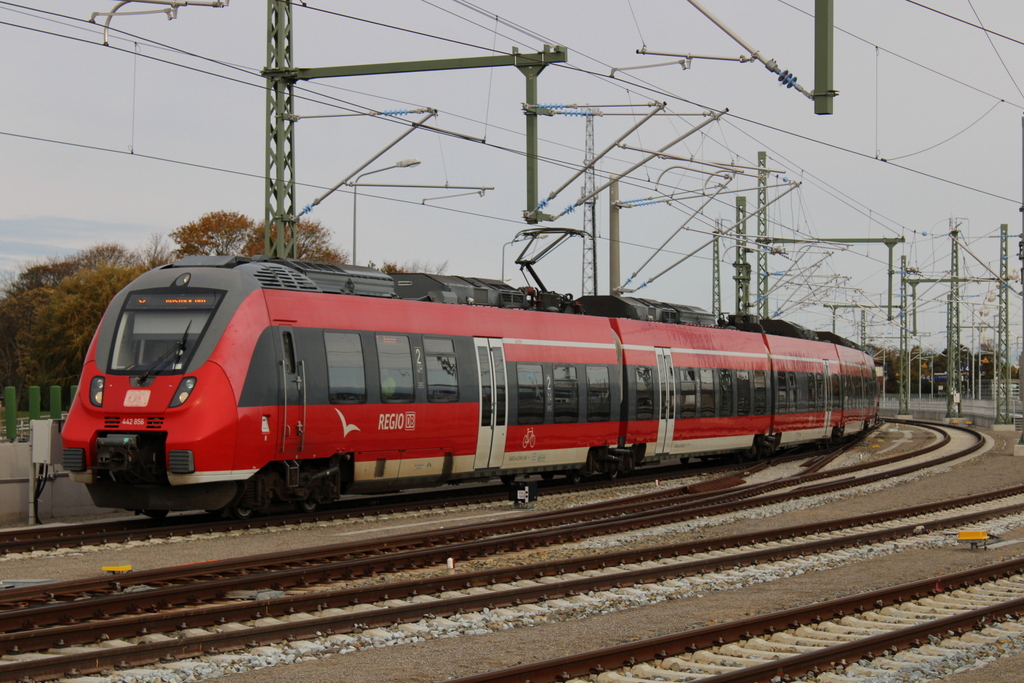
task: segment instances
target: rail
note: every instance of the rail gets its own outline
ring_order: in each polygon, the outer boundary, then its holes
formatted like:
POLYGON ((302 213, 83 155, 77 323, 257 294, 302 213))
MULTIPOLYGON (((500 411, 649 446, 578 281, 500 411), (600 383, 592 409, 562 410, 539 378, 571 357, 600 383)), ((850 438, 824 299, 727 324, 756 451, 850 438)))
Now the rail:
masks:
MULTIPOLYGON (((1024 572, 1024 560, 1017 558, 1004 562, 810 605, 612 647, 455 679, 459 683, 516 683, 527 680, 536 683, 563 681, 576 677, 587 679, 592 675, 642 663, 689 657, 690 653, 772 636, 776 633, 809 626, 848 615, 860 615, 954 591, 964 592, 985 583, 1003 581, 1024 572)), ((777 659, 751 661, 748 665, 739 664, 734 656, 731 666, 717 667, 718 674, 706 679, 718 683, 753 683, 794 680, 801 676, 835 669, 837 664, 892 655, 899 650, 920 646, 936 639, 1009 620, 1024 607, 1024 598, 1007 596, 1000 590, 1001 595, 971 606, 928 617, 919 614, 915 624, 884 629, 878 621, 871 623, 875 634, 848 641, 838 641, 830 647, 806 647, 777 659)))
MULTIPOLYGON (((366 542, 337 545, 335 561, 315 566, 312 559, 330 559, 328 546, 318 546, 306 555, 292 550, 282 555, 252 557, 271 571, 255 573, 235 560, 221 560, 185 567, 185 582, 174 582, 164 569, 129 574, 9 590, 8 623, 0 623, 0 641, 7 650, 28 653, 58 647, 50 658, 25 658, 2 665, 0 675, 48 677, 72 671, 90 673, 114 666, 147 664, 165 657, 179 657, 228 650, 252 643, 264 643, 425 619, 426 614, 449 616, 460 611, 507 606, 676 576, 734 567, 741 564, 873 543, 885 536, 899 538, 950 525, 956 526, 1022 509, 1019 499, 1012 507, 963 510, 953 520, 902 518, 933 513, 931 505, 815 524, 807 529, 790 527, 747 536, 706 539, 597 556, 563 557, 538 565, 495 567, 459 574, 383 583, 372 577, 413 567, 439 566, 447 558, 485 557, 495 554, 497 543, 510 542, 504 553, 545 544, 538 536, 525 534, 526 519, 513 521, 510 536, 500 540, 478 524, 446 529, 445 544, 426 548, 423 534, 378 539, 384 545, 369 549, 366 542), (103 633, 113 641, 138 635, 183 631, 181 638, 160 638, 112 649, 78 649, 94 644, 97 615, 103 619, 103 633), (876 525, 884 519, 897 524, 888 530, 865 528, 860 535, 850 533, 851 525, 876 525), (223 600, 233 590, 249 591, 254 598, 223 600), (442 599, 419 604, 414 597, 436 594, 442 599), (725 551, 755 545, 742 556, 725 551), (795 546, 784 547, 789 538, 806 537, 795 546), (258 599, 259 591, 268 587, 277 592, 258 599), (335 590, 327 590, 327 583, 342 581, 335 590), (477 540, 480 531, 493 540, 477 540), (227 622, 245 627, 221 628, 227 622), (345 584, 363 578, 364 585, 345 584), (132 589, 143 584, 150 590, 132 589)), ((620 526, 624 502, 641 507, 632 520, 645 528, 662 510, 646 510, 649 494, 575 509, 583 514, 575 529, 562 528, 560 543, 597 532, 593 514, 603 515, 614 526, 620 526)), ((1024 487, 981 495, 985 500, 1005 494, 1020 495, 1024 487)), ((940 506, 956 508, 982 500, 941 501, 940 506)), ((559 513, 542 513, 532 517, 546 522, 559 513)), ((669 512, 668 518, 679 521, 678 510, 669 512)))

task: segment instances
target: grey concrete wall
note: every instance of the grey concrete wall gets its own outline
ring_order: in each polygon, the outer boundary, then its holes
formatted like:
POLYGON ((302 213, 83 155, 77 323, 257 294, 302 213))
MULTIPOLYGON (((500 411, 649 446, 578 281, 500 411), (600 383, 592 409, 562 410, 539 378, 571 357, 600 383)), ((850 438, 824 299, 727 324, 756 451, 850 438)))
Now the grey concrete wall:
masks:
MULTIPOLYGON (((30 505, 32 465, 31 458, 31 445, 27 443, 0 443, 0 526, 16 526, 30 524, 30 505)), ((54 521, 70 521, 73 517, 108 512, 94 506, 84 485, 70 480, 69 476, 57 466, 50 469, 58 471, 56 479, 47 483, 38 505, 39 520, 44 523, 54 521)))

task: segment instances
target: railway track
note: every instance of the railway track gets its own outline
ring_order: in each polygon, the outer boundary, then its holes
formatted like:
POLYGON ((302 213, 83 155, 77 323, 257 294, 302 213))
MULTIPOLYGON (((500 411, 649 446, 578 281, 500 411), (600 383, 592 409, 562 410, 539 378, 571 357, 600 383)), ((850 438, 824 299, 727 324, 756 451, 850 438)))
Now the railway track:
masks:
POLYGON ((889 470, 885 467, 924 454, 945 442, 894 457, 826 472, 819 471, 748 486, 742 484, 729 489, 692 493, 687 489, 660 489, 652 493, 487 523, 452 527, 429 534, 417 533, 385 537, 374 541, 318 546, 300 552, 296 550, 125 574, 115 581, 105 577, 54 583, 0 592, 0 609, 11 609, 31 604, 96 597, 138 585, 192 583, 194 574, 226 576, 247 575, 250 582, 256 582, 256 574, 295 568, 311 571, 324 571, 333 564, 365 558, 362 573, 386 571, 401 566, 413 568, 445 561, 448 555, 460 560, 482 553, 505 552, 572 541, 603 534, 617 533, 773 504, 852 487, 913 472, 936 463, 947 462, 979 448, 983 441, 979 434, 976 441, 968 447, 939 458, 889 470), (879 472, 858 477, 845 477, 857 471, 882 468, 879 472), (813 484, 815 480, 838 476, 838 481, 813 484), (460 552, 452 549, 453 544, 468 544, 460 552))
MULTIPOLYGON (((350 503, 343 507, 327 508, 312 513, 276 515, 239 520, 223 519, 209 515, 191 515, 162 520, 144 519, 124 519, 93 523, 28 527, 0 532, 0 556, 18 553, 51 551, 60 548, 79 549, 90 546, 206 534, 228 533, 241 530, 261 529, 367 517, 380 514, 492 503, 507 500, 508 489, 504 485, 483 487, 462 495, 455 495, 450 491, 422 491, 369 499, 358 499, 358 504, 350 503)), ((743 478, 764 468, 801 460, 807 460, 805 474, 809 475, 822 469, 843 452, 862 441, 858 439, 838 449, 822 452, 798 453, 762 462, 743 465, 728 464, 691 471, 661 467, 637 473, 620 480, 590 480, 581 485, 566 485, 539 481, 546 495, 612 488, 655 481, 670 482, 697 477, 711 478, 685 486, 685 491, 693 494, 737 487, 743 483, 743 478)), ((941 448, 949 440, 947 436, 931 448, 941 448)), ((926 450, 898 457, 902 459, 928 451, 926 450)))
MULTIPOLYGON (((241 565, 218 574, 210 562, 190 568, 180 585, 147 572, 78 585, 55 585, 47 592, 22 591, 11 595, 25 601, 2 613, 4 632, 0 641, 12 665, 0 664, 0 680, 9 673, 41 679, 72 671, 94 671, 111 666, 109 657, 122 657, 118 662, 150 662, 173 655, 177 657, 312 634, 424 619, 426 611, 435 615, 537 602, 561 595, 571 599, 589 591, 605 591, 626 585, 720 570, 727 567, 775 561, 807 553, 905 537, 937 522, 919 517, 935 511, 912 510, 889 516, 889 522, 911 514, 920 516, 888 530, 871 529, 855 534, 843 526, 885 523, 883 519, 848 520, 834 528, 788 529, 758 537, 724 539, 659 548, 635 554, 615 554, 526 568, 518 566, 495 571, 367 586, 330 587, 331 582, 365 576, 380 584, 377 573, 443 564, 445 555, 463 558, 497 552, 496 539, 385 554, 378 548, 359 559, 357 549, 348 546, 349 560, 311 567, 309 558, 293 558, 293 565, 268 571, 257 580, 241 565), (787 543, 787 537, 828 536, 787 543), (759 544, 779 544, 769 549, 749 548, 759 544)), ((961 514, 950 524, 1020 511, 1023 499, 1012 504, 961 514)), ((617 519, 597 525, 588 518, 568 538, 628 528, 617 519)), ((513 550, 532 546, 537 540, 522 534, 510 546, 513 550)), ((652 523, 648 508, 636 514, 644 527, 652 523)), ((660 524, 668 521, 664 514, 654 514, 660 524)), ((977 501, 956 501, 963 505, 982 505, 977 501)), ((405 547, 389 538, 392 549, 405 547)), ((1024 489, 1003 494, 1023 495, 1024 489)))
MULTIPOLYGON (((125 542, 296 525, 366 517, 383 513, 393 513, 484 504, 507 500, 508 487, 503 484, 478 486, 464 493, 445 490, 420 491, 383 496, 354 498, 344 503, 309 513, 281 514, 254 517, 246 520, 225 519, 209 514, 182 515, 163 519, 137 518, 75 524, 33 526, 10 530, 0 530, 0 555, 125 542)), ((744 465, 729 464, 697 469, 687 469, 659 467, 616 480, 595 479, 572 485, 542 481, 538 483, 546 495, 613 488, 656 481, 670 482, 698 477, 740 478, 769 464, 763 463, 744 465)), ((780 462, 814 456, 805 454, 790 456, 780 462)))
POLYGON ((629 644, 457 679, 457 683, 511 683, 529 680, 533 683, 610 683, 705 680, 709 683, 765 683, 807 676, 823 683, 850 683, 875 677, 886 678, 899 670, 908 671, 961 654, 964 650, 1013 638, 1024 643, 1024 559, 1018 559, 881 590, 629 644))

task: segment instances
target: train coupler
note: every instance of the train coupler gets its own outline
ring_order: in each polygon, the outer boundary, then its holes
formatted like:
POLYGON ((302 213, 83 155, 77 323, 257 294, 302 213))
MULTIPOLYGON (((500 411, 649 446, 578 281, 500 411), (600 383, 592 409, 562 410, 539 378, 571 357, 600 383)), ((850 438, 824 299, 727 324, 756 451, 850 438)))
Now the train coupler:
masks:
POLYGON ((121 471, 129 469, 133 460, 138 457, 138 434, 117 434, 99 437, 96 442, 97 450, 97 462, 100 467, 115 471, 121 471))

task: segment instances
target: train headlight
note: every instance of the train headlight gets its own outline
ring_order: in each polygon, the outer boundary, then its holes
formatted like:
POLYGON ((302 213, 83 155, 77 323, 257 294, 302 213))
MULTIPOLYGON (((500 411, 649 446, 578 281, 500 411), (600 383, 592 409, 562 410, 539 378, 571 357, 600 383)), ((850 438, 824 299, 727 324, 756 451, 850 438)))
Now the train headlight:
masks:
POLYGON ((97 376, 92 379, 90 383, 90 388, 89 395, 91 403, 96 407, 102 407, 103 403, 103 397, 105 381, 103 377, 97 376))
POLYGON ((180 383, 169 406, 171 408, 180 406, 189 398, 198 381, 193 377, 185 377, 180 383))

